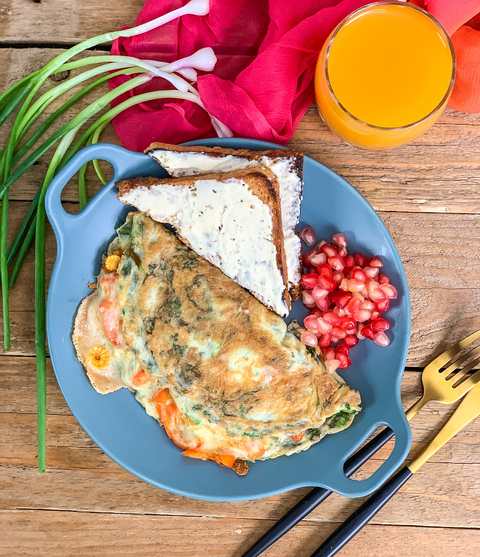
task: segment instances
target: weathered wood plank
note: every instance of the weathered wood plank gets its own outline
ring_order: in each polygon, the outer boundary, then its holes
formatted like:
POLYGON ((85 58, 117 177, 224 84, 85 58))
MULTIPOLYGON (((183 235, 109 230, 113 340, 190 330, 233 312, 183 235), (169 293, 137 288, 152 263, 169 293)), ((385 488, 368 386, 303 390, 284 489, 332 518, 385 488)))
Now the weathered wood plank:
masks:
MULTIPOLYGON (((180 517, 115 516, 95 513, 22 511, 0 511, 0 528, 9 534, 0 538, 0 555, 48 555, 52 557, 71 555, 99 554, 103 556, 134 555, 154 556, 166 554, 182 557, 204 554, 214 557, 239 556, 263 530, 270 525, 270 521, 180 517)), ((339 555, 346 557, 366 557, 381 546, 382 555, 395 555, 399 557, 408 557, 413 554, 419 557, 448 557, 460 553, 466 557, 475 557, 480 550, 480 532, 476 530, 416 528, 409 527, 367 526, 339 555)), ((301 523, 267 553, 270 557, 308 556, 335 526, 301 523)))
MULTIPOLYGON (((377 152, 357 149, 344 143, 329 132, 319 119, 316 110, 312 108, 302 121, 292 143, 294 147, 299 148, 342 175, 361 191, 378 211, 458 213, 480 214, 480 116, 462 114, 450 111, 441 120, 428 134, 409 145, 389 151, 377 152)), ((60 51, 56 49, 0 49, 0 64, 5 70, 0 77, 0 88, 31 71, 60 51)), ((48 154, 12 189, 12 199, 31 199, 44 174, 48 158, 48 154)), ((105 141, 118 142, 112 130, 108 129, 103 137, 105 141)), ((77 199, 73 189, 68 192, 68 199, 77 199)))
MULTIPOLYGON (((49 470, 42 475, 32 468, 2 465, 0 469, 0 509, 26 508, 31 509, 64 510, 159 515, 218 516, 234 518, 278 519, 308 491, 303 489, 260 500, 234 503, 215 503, 198 501, 174 495, 146 484, 120 469, 113 475, 106 465, 94 470, 73 468, 69 470, 49 470)), ((478 516, 479 481, 480 465, 453 465, 430 463, 409 482, 373 520, 371 524, 480 528, 480 520, 478 516)), ((307 521, 319 523, 344 521, 359 505, 360 500, 346 499, 334 494, 307 517, 307 521)))
POLYGON ((303 119, 295 135, 292 144, 342 175, 364 194, 375 209, 385 211, 478 213, 480 206, 480 160, 479 151, 480 137, 479 116, 450 111, 425 135, 410 144, 391 150, 378 152, 358 149, 348 145, 332 134, 323 124, 319 125, 317 112, 312 107, 303 119))
POLYGON ((95 35, 110 31, 114 31, 122 26, 133 24, 137 14, 143 5, 142 0, 130 0, 126 2, 117 2, 113 5, 99 0, 86 0, 73 3, 62 0, 51 0, 40 2, 36 2, 32 0, 0 0, 0 43, 38 43, 71 44, 95 35))
MULTIPOLYGON (((478 256, 480 249, 480 229, 475 221, 479 218, 472 215, 452 215, 396 213, 380 213, 398 245, 401 256, 406 268, 411 289, 413 317, 412 337, 408 365, 413 367, 425 364, 439 346, 463 337, 471 331, 480 328, 480 260, 478 256)), ((32 254, 30 254, 11 296, 12 320, 12 353, 23 354, 32 354, 34 349, 33 340, 33 291, 32 254)), ((11 235, 28 205, 23 202, 16 202, 11 204, 11 235)), ((51 268, 55 252, 55 243, 50 233, 47 242, 47 268, 51 268)), ((76 205, 68 205, 68 209, 74 209, 76 205)))

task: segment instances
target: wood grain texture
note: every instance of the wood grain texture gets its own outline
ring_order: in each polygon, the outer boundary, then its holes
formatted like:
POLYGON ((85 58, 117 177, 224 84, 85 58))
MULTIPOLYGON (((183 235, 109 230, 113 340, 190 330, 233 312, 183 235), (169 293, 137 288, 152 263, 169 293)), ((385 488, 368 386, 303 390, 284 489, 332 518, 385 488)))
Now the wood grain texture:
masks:
MULTIPOLYGON (((454 213, 480 214, 480 116, 448 111, 436 125, 424 136, 411 144, 392 150, 379 152, 356 149, 344 143, 328 131, 325 125, 320 122, 316 110, 311 108, 303 119, 293 139, 292 146, 307 153, 328 166, 351 182, 370 202, 378 211, 454 213)), ((0 75, 0 89, 26 73, 30 72, 61 51, 57 49, 6 49, 0 49, 0 66, 5 69, 0 75)), ((49 156, 45 156, 12 191, 11 197, 17 199, 31 199, 45 171, 49 156)), ((118 142, 110 128, 104 135, 104 141, 118 142)), ((72 188, 67 194, 68 200, 76 200, 76 194, 72 188)), ((28 0, 14 0, 20 4, 28 0)), ((88 5, 92 0, 83 4, 88 5)))
MULTIPOLYGON (((194 557, 205 554, 212 557, 239 556, 270 522, 244 519, 221 519, 161 516, 163 517, 114 516, 96 513, 56 512, 38 512, 24 511, 0 511, 0 529, 10 534, 0 537, 0 555, 37 556, 40 545, 43 551, 51 557, 98 555, 106 557, 171 555, 175 557, 194 557)), ((440 529, 401 527, 393 529, 380 526, 367 526, 357 538, 338 555, 342 557, 364 557, 372 555, 372 549, 382 540, 382 555, 415 555, 419 557, 447 557, 459 553, 466 557, 476 557, 480 550, 480 532, 457 529, 440 529)), ((302 523, 268 552, 268 557, 307 557, 332 529, 333 525, 317 525, 302 523)))
POLYGON ((114 5, 100 0, 84 0, 77 2, 67 2, 63 0, 0 0, 0 43, 37 43, 71 44, 95 35, 118 29, 122 26, 133 24, 138 13, 143 4, 142 0, 117 1, 114 5))

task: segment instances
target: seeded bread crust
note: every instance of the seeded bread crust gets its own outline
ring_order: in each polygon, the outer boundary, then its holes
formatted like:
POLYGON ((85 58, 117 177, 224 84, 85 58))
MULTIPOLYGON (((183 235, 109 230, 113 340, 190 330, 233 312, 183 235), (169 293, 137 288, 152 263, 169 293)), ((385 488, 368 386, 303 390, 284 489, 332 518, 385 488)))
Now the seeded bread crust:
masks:
MULTIPOLYGON (((248 169, 230 172, 205 174, 191 177, 166 178, 162 179, 152 177, 128 179, 117 182, 118 196, 121 203, 129 204, 121 198, 135 188, 148 188, 159 185, 166 185, 182 187, 191 187, 199 180, 215 180, 224 183, 230 179, 242 179, 247 185, 251 192, 270 208, 272 219, 272 240, 276 248, 276 254, 277 266, 281 273, 284 285, 283 301, 290 310, 292 302, 288 287, 288 279, 281 214, 281 208, 278 182, 274 174, 266 167, 259 165, 248 169)), ((177 231, 177 235, 185 244, 190 246, 188 241, 181 236, 181 231, 177 231)))

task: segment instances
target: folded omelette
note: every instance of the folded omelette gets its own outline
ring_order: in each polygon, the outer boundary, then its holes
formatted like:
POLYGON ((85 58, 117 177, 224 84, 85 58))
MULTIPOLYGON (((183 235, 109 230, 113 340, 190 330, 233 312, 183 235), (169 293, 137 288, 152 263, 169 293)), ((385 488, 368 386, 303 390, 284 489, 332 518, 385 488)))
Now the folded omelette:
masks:
POLYGON ((188 456, 216 461, 244 474, 248 468, 245 461, 265 460, 306 450, 324 436, 348 428, 360 408, 360 396, 335 373, 329 372, 314 352, 302 344, 281 318, 261 304, 258 300, 177 239, 174 234, 142 213, 130 213, 109 246, 93 292, 81 302, 74 325, 73 340, 78 355, 94 388, 101 393, 108 393, 125 387, 133 391, 148 414, 159 421, 172 441, 188 456))

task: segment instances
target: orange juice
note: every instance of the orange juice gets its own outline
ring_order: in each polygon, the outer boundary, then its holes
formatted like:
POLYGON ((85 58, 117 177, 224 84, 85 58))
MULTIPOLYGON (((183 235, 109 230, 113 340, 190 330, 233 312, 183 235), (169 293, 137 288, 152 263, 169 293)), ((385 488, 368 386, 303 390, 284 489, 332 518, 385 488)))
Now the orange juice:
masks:
POLYGON ((453 85, 454 69, 455 65, 453 52, 449 38, 439 23, 423 10, 403 2, 378 2, 364 7, 351 14, 335 29, 325 43, 318 60, 315 79, 316 98, 321 115, 332 130, 349 142, 358 146, 375 149, 395 146, 410 141, 428 129, 438 118, 446 105, 453 85))

